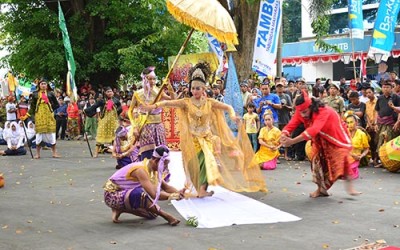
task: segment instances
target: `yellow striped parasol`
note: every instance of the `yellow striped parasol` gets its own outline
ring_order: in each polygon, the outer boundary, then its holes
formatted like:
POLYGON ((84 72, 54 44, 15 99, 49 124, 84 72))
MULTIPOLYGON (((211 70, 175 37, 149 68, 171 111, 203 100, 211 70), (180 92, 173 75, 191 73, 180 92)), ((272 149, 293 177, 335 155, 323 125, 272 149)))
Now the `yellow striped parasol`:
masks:
POLYGON ((198 30, 209 33, 219 41, 228 44, 238 44, 237 33, 234 23, 228 11, 216 0, 167 0, 167 6, 168 10, 178 21, 198 30))

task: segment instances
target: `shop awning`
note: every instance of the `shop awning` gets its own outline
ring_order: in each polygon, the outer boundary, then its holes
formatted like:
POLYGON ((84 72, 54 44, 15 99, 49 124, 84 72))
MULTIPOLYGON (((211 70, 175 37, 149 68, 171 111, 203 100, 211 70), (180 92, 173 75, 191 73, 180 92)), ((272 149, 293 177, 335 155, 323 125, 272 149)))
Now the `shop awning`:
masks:
MULTIPOLYGON (((343 55, 344 54, 349 54, 347 53, 343 53, 343 54, 317 55, 308 56, 292 57, 283 58, 282 60, 282 64, 285 65, 294 65, 321 63, 326 63, 330 62, 335 63, 341 61, 343 61, 343 55)), ((354 52, 354 56, 350 54, 350 59, 351 61, 355 61, 367 58, 367 52, 354 52)), ((400 50, 395 50, 391 52, 391 57, 396 58, 400 57, 400 50)))

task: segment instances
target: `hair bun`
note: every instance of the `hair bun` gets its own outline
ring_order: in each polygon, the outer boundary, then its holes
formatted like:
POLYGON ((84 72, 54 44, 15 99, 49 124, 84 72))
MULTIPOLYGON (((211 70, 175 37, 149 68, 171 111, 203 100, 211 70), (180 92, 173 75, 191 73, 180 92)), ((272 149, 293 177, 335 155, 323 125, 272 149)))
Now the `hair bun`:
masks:
POLYGON ((207 83, 211 74, 211 71, 210 64, 206 62, 202 62, 198 63, 189 70, 189 74, 191 82, 192 81, 198 79, 200 79, 206 83, 207 83))

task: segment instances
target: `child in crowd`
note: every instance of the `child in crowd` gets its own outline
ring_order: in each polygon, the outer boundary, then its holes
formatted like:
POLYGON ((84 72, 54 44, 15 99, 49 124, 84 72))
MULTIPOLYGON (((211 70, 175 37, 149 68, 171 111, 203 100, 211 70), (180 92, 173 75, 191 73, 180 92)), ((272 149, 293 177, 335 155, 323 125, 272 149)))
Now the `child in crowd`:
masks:
POLYGON ((252 145, 254 151, 256 152, 258 148, 257 137, 258 132, 260 127, 260 121, 257 113, 254 112, 255 108, 255 106, 252 102, 247 105, 247 112, 248 113, 244 114, 243 118, 245 122, 245 126, 246 132, 252 145))
POLYGON ((264 122, 265 126, 261 128, 258 138, 259 140, 260 148, 257 152, 253 159, 262 169, 267 170, 272 170, 276 168, 277 164, 278 157, 280 156, 279 149, 281 146, 280 141, 281 131, 273 125, 273 116, 271 110, 267 110, 264 114, 264 122))

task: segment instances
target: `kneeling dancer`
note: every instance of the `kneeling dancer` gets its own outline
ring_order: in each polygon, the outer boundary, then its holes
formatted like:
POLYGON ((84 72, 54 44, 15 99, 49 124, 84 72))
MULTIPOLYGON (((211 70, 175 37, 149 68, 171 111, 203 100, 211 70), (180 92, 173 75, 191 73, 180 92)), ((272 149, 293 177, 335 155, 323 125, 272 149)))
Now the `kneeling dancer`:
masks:
POLYGON ((154 219, 159 215, 165 219, 171 226, 177 225, 180 221, 160 208, 157 204, 157 200, 180 200, 183 196, 185 190, 179 191, 165 182, 165 171, 167 170, 169 162, 169 151, 168 147, 162 145, 155 148, 151 159, 146 159, 143 161, 129 164, 115 172, 109 179, 104 186, 104 197, 106 205, 112 209, 112 219, 115 224, 121 221, 117 220, 122 213, 130 213, 134 215, 150 219, 154 219))

